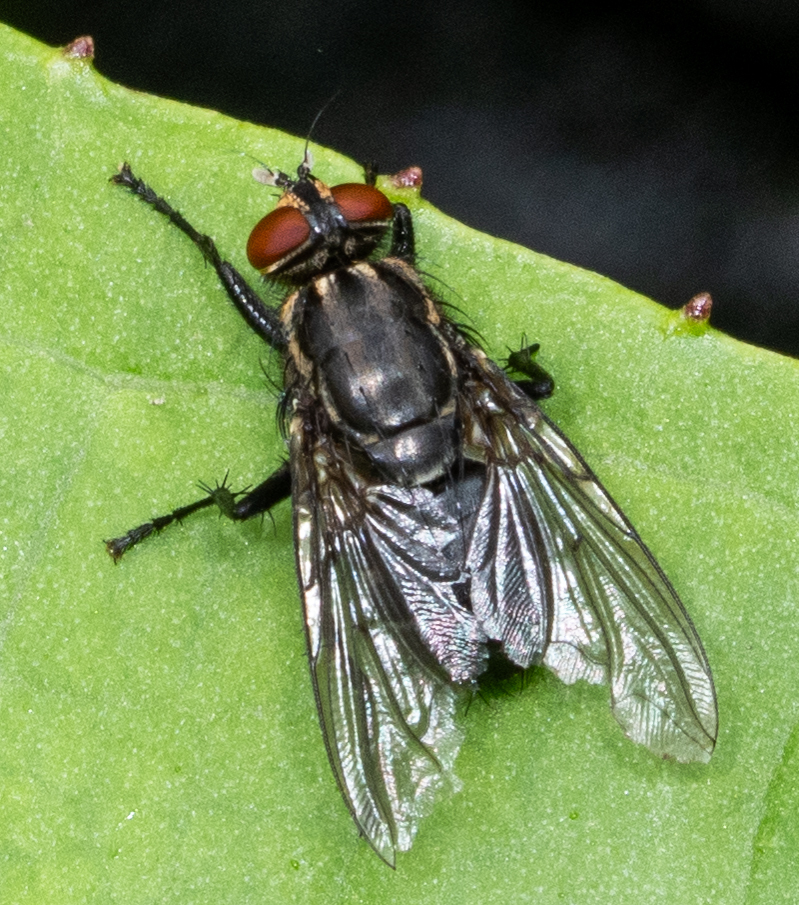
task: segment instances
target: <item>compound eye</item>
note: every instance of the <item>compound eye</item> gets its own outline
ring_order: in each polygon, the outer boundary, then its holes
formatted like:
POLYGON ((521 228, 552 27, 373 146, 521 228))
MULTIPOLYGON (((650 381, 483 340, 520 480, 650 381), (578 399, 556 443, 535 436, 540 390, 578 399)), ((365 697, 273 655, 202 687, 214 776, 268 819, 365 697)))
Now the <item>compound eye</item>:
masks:
POLYGON ((303 245, 309 238, 311 230, 306 218, 294 207, 285 206, 277 208, 259 221, 253 229, 247 243, 247 256, 250 263, 254 268, 262 272, 266 271, 303 245))
POLYGON ((389 221, 393 218, 393 206, 387 197, 380 191, 373 186, 359 183, 348 183, 332 187, 331 191, 334 201, 348 222, 355 224, 362 222, 389 221))

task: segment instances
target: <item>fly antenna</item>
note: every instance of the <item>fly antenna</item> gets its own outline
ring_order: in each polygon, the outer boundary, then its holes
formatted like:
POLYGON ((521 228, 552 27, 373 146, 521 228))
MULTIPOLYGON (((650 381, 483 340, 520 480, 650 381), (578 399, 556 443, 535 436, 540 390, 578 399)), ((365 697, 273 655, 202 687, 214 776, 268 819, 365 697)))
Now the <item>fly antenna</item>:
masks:
POLYGON ((337 98, 340 94, 342 89, 338 89, 322 106, 315 116, 308 131, 306 139, 303 160, 298 170, 298 176, 301 178, 308 175, 312 168, 313 164, 313 159, 309 149, 309 145, 312 134, 316 126, 322 115, 327 109, 337 98))
POLYGON ((288 176, 280 171, 271 168, 257 157, 247 152, 241 151, 234 149, 228 149, 228 153, 233 153, 239 156, 246 157, 258 164, 252 171, 252 175, 255 180, 265 185, 282 187, 289 184, 290 180, 288 176))

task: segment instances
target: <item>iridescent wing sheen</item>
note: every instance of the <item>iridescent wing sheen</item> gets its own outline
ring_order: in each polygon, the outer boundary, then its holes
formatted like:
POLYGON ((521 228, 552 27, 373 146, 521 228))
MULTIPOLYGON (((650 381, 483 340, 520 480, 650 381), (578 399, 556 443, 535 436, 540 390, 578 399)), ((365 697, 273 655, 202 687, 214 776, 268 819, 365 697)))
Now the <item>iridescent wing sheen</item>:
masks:
POLYGON ((454 719, 458 685, 472 684, 485 668, 489 640, 500 642, 507 657, 523 668, 541 662, 569 684, 580 679, 610 685, 613 713, 629 737, 661 755, 684 761, 708 761, 718 735, 715 691, 702 644, 677 595, 638 535, 571 444, 495 364, 461 342, 457 347, 465 379, 459 396, 464 449, 461 464, 437 487, 400 487, 377 482, 350 460, 348 450, 296 414, 290 432, 296 547, 312 675, 321 725, 334 775, 357 825, 380 856, 393 865, 396 851, 409 848, 421 817, 429 811, 437 794, 455 783, 452 768, 462 737, 454 719))
POLYGON ((486 464, 485 490, 471 539, 467 567, 472 576, 472 609, 488 636, 502 640, 506 654, 522 667, 540 661, 569 684, 579 679, 610 685, 613 713, 628 736, 658 754, 684 762, 709 760, 717 735, 717 705, 710 669, 696 630, 669 581, 621 511, 568 440, 492 361, 474 348, 467 353, 472 378, 463 393, 466 453, 486 464))
POLYGON ((409 849, 420 818, 429 811, 438 792, 455 783, 452 768, 463 735, 453 719, 458 695, 450 679, 468 681, 483 669, 486 639, 472 613, 459 602, 456 589, 463 578, 463 543, 457 522, 442 499, 423 489, 369 484, 346 461, 329 437, 318 437, 298 420, 291 432, 294 512, 298 567, 304 606, 310 662, 320 720, 330 761, 343 796, 360 830, 382 858, 393 865, 395 851, 409 849))

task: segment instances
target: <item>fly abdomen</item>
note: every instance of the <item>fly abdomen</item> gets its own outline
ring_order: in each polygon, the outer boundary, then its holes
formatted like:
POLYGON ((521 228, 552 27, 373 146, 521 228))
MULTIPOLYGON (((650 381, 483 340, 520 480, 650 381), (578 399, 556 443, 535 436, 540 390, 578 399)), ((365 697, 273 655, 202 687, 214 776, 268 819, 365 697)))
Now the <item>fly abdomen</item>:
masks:
POLYGON ((320 275, 304 290, 297 308, 297 330, 302 351, 311 364, 317 391, 334 425, 365 453, 385 477, 403 485, 426 483, 442 475, 454 461, 456 452, 455 407, 456 376, 454 366, 435 327, 428 319, 428 301, 417 285, 404 279, 402 274, 388 265, 362 263, 320 275))

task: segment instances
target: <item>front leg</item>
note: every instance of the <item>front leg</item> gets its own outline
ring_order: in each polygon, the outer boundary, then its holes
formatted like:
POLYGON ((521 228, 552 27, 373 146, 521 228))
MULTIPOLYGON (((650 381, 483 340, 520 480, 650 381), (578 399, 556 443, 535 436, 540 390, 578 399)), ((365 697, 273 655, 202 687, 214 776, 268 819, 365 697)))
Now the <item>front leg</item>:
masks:
POLYGON ((394 206, 394 214, 392 226, 392 238, 390 255, 411 264, 415 263, 415 243, 413 223, 411 213, 405 204, 397 203, 394 206))
POLYGON ((170 220, 172 224, 185 233, 202 253, 206 261, 213 266, 230 299, 253 330, 273 348, 281 350, 286 348, 286 337, 277 313, 266 305, 238 271, 228 262, 222 259, 212 238, 199 232, 175 209, 144 182, 133 174, 129 165, 124 163, 119 173, 111 177, 111 182, 125 187, 170 220))

